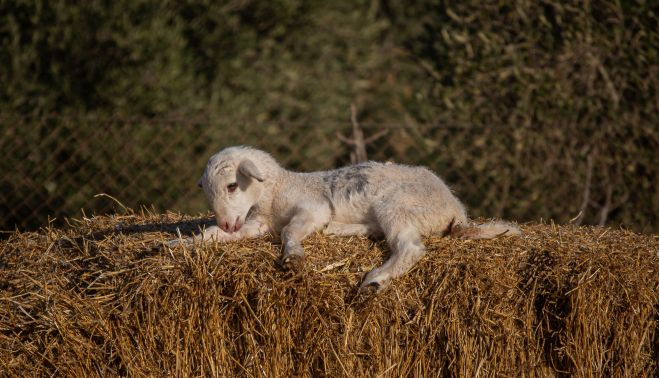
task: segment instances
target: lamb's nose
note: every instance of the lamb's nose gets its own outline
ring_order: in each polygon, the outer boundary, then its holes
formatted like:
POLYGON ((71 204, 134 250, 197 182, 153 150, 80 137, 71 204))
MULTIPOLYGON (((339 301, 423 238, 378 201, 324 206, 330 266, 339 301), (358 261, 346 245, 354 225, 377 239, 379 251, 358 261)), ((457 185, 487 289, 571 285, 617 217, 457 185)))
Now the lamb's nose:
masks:
POLYGON ((221 223, 220 226, 221 229, 226 232, 229 232, 229 226, 227 221, 225 221, 221 223))

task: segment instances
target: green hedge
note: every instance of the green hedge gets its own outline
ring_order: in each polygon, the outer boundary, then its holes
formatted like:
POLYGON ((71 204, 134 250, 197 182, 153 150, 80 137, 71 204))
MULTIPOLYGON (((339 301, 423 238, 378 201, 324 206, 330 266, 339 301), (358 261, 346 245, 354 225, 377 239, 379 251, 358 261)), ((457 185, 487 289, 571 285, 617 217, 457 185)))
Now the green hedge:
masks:
MULTIPOLYGON (((403 126, 407 137, 384 138, 371 148, 372 157, 398 159, 449 171, 452 181, 475 211, 528 219, 548 216, 564 222, 583 210, 585 223, 599 223, 602 208, 608 208, 607 221, 649 231, 658 230, 659 197, 656 152, 659 148, 657 84, 659 80, 657 10, 647 1, 518 1, 514 2, 378 1, 329 2, 292 0, 262 1, 186 1, 168 2, 140 0, 107 2, 22 1, 0 3, 0 132, 12 136, 16 127, 95 127, 89 116, 127 124, 126 120, 147 119, 154 130, 175 120, 227 130, 277 128, 279 136, 295 144, 346 128, 350 102, 357 102, 361 123, 378 128, 403 126), (80 120, 78 125, 63 126, 53 119, 80 120)), ((298 148, 300 156, 326 168, 341 163, 341 149, 323 155, 298 148)), ((262 139, 260 145, 287 159, 286 149, 262 139)), ((5 206, 10 207, 24 196, 13 191, 5 206)), ((12 158, 21 160, 21 154, 10 151, 6 169, 12 171, 12 158)), ((163 176, 158 186, 170 188, 174 179, 163 176)), ((209 147, 212 151, 224 144, 219 140, 209 147)), ((57 193, 66 201, 71 192, 57 193)), ((95 153, 87 159, 97 166, 95 153)), ((303 168, 291 158, 293 167, 303 168)))

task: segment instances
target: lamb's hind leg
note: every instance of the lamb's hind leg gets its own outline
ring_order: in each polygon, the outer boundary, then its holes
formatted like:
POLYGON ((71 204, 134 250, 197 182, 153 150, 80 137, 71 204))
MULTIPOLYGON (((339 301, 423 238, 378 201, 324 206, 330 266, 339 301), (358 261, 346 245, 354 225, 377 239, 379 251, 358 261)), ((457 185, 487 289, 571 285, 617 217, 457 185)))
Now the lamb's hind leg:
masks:
POLYGON ((360 287, 360 291, 373 291, 378 292, 385 288, 393 278, 399 277, 409 271, 412 267, 425 254, 425 248, 421 240, 421 236, 417 228, 407 225, 400 228, 389 230, 386 235, 391 251, 390 257, 384 264, 368 273, 360 287))

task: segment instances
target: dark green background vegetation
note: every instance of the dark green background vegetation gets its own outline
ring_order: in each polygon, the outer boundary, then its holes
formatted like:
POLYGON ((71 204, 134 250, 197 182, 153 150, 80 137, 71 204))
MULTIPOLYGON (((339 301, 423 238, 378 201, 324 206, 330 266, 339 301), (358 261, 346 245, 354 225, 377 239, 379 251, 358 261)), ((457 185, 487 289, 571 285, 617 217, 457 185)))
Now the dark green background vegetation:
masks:
POLYGON ((335 138, 335 131, 349 131, 349 104, 355 102, 367 134, 389 127, 391 132, 369 147, 369 157, 430 166, 450 183, 476 216, 501 216, 521 221, 547 219, 565 222, 582 212, 582 223, 620 224, 645 232, 658 231, 659 197, 657 190, 659 45, 656 4, 650 1, 310 1, 288 0, 264 1, 0 1, 0 144, 3 154, 0 199, 1 229, 39 226, 48 214, 60 217, 80 214, 78 210, 108 211, 113 204, 92 195, 105 191, 129 206, 153 203, 158 210, 202 211, 205 207, 201 195, 191 189, 207 157, 219 148, 235 143, 256 144, 296 169, 327 169, 347 162, 347 149, 335 138))

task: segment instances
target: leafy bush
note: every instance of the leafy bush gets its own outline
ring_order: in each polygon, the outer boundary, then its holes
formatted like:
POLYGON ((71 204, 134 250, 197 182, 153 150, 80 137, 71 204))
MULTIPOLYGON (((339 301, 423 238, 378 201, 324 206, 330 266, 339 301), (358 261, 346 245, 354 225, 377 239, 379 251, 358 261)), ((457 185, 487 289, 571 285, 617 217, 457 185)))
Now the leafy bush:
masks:
MULTIPOLYGON (((182 131, 169 154, 203 166, 200 156, 229 143, 256 143, 296 168, 329 168, 345 161, 345 152, 331 135, 347 127, 349 103, 355 102, 368 133, 389 126, 391 133, 370 147, 371 157, 429 165, 447 176, 477 215, 501 215, 524 219, 543 217, 565 221, 582 212, 579 222, 623 224, 644 231, 657 231, 659 208, 656 155, 659 146, 657 85, 659 81, 657 15, 649 1, 448 2, 431 0, 330 2, 291 0, 261 1, 90 1, 77 3, 35 0, 0 4, 0 133, 12 139, 1 143, 11 157, 2 167, 11 186, 3 184, 3 208, 18 208, 25 192, 43 192, 41 164, 22 172, 13 168, 25 153, 14 147, 25 143, 41 155, 70 141, 68 129, 91 128, 74 135, 94 134, 98 127, 116 128, 102 144, 106 153, 93 148, 83 161, 93 167, 110 163, 110 173, 124 170, 117 156, 131 134, 117 131, 132 124, 151 141, 165 125, 177 124, 182 131), (211 127, 215 134, 199 149, 198 126, 211 127), (19 127, 41 129, 35 143, 28 143, 19 127), (34 184, 17 184, 27 174, 34 184), (39 143, 53 134, 62 138, 39 143), (103 154, 114 162, 100 163, 103 154), (321 147, 313 146, 312 140, 324 141, 321 147)), ((171 197, 183 196, 177 177, 166 174, 140 184, 151 185, 152 203, 162 188, 171 188, 171 197)), ((65 191, 47 191, 34 197, 69 202, 84 182, 77 182, 65 191)), ((169 141, 153 150, 137 136, 129 150, 140 156, 159 154, 169 141)), ((61 177, 76 177, 77 163, 58 170, 61 177)), ((136 205, 144 197, 121 198, 136 205)), ((69 214, 79 208, 67 207, 62 213, 69 214)), ((14 218, 2 228, 13 227, 14 218)))

